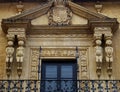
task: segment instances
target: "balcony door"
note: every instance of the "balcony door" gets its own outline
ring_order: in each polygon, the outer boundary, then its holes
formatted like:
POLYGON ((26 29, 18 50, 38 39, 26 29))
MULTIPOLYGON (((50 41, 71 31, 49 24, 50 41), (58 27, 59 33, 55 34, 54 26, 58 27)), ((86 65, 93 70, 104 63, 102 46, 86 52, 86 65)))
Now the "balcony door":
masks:
POLYGON ((60 59, 56 60, 48 59, 50 60, 43 60, 42 65, 42 76, 41 74, 42 79, 41 86, 41 92, 76 92, 76 78, 77 80, 76 74, 77 76, 76 67, 76 61, 75 59, 71 60, 72 59, 58 60, 60 59))

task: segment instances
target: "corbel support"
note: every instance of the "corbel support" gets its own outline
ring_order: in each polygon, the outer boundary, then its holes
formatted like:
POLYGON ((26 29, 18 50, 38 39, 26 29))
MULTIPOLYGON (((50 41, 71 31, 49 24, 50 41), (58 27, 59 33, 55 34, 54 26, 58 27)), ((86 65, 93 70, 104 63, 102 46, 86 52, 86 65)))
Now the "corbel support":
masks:
POLYGON ((21 76, 22 72, 22 64, 24 61, 24 56, 25 42, 25 37, 26 39, 25 34, 20 34, 18 35, 17 36, 18 42, 18 46, 16 50, 16 55, 17 67, 17 71, 19 78, 21 76))
POLYGON ((113 53, 112 40, 112 33, 110 33, 112 32, 108 33, 104 35, 105 39, 105 57, 107 68, 107 72, 109 77, 111 77, 112 73, 112 69, 113 57, 113 53))
POLYGON ((103 59, 103 49, 101 45, 102 45, 102 40, 101 42, 102 38, 102 34, 100 33, 94 33, 94 35, 95 41, 94 39, 95 43, 95 51, 96 59, 95 57, 96 61, 96 72, 99 78, 101 75, 101 70, 103 59))
POLYGON ((15 36, 12 34, 7 34, 7 41, 8 41, 6 49, 6 73, 8 78, 9 78, 12 70, 13 57, 14 53, 14 49, 13 45, 14 47, 14 42, 15 36))
POLYGON ((22 72, 22 64, 24 61, 24 49, 26 37, 26 32, 25 28, 9 28, 8 30, 8 34, 14 34, 12 35, 17 36, 17 39, 18 43, 17 41, 18 47, 16 49, 16 54, 15 52, 16 58, 17 59, 15 59, 17 63, 17 71, 19 78, 21 76, 22 72))
MULTIPOLYGON (((97 57, 99 56, 100 58, 100 55, 97 55, 97 53, 102 53, 101 55, 103 55, 103 51, 102 51, 102 46, 100 46, 102 43, 100 39, 98 38, 102 37, 103 34, 104 36, 103 40, 105 40, 105 47, 103 47, 104 48, 106 49, 104 49, 105 55, 105 59, 107 67, 107 72, 110 78, 112 74, 112 69, 113 55, 112 39, 112 37, 113 33, 112 35, 112 29, 109 27, 95 27, 94 30, 94 36, 96 40, 95 39, 96 46, 97 48, 101 48, 100 52, 98 49, 98 51, 96 50, 96 62, 98 62, 97 57), (98 34, 102 36, 100 36, 96 37, 96 33, 98 36, 98 34)), ((103 56, 102 56, 101 60, 102 62, 103 57, 103 56)), ((97 67, 99 65, 98 63, 97 67)))

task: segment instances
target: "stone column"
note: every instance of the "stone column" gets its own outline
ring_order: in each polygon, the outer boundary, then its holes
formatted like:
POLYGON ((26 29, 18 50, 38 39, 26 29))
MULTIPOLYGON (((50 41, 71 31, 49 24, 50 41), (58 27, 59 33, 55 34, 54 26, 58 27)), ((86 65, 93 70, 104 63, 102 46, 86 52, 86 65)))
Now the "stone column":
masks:
POLYGON ((96 62, 96 72, 99 78, 101 75, 101 69, 103 61, 103 49, 101 45, 102 45, 102 34, 98 33, 96 33, 94 34, 95 42, 95 52, 96 58, 95 56, 96 62))
POLYGON ((104 35, 105 37, 105 46, 106 44, 105 49, 105 57, 107 68, 107 72, 109 77, 111 77, 112 73, 112 67, 113 57, 113 53, 112 40, 112 33, 111 32, 104 35))
POLYGON ((17 35, 18 42, 18 46, 16 50, 16 55, 17 67, 17 71, 19 78, 21 76, 22 72, 22 64, 24 61, 24 52, 25 46, 24 48, 25 44, 25 34, 21 34, 17 35))
POLYGON ((12 34, 7 34, 8 43, 6 49, 6 73, 8 78, 9 78, 12 70, 11 70, 14 56, 14 49, 13 45, 14 47, 14 42, 15 36, 12 34))

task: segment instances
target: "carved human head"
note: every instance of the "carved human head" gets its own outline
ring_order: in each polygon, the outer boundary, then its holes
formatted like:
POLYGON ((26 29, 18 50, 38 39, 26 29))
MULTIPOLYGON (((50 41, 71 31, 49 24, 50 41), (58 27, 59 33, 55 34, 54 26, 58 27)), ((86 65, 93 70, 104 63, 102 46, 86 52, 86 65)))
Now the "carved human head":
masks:
POLYGON ((112 41, 109 39, 107 40, 106 41, 106 45, 112 45, 112 41))
POLYGON ((13 41, 8 41, 8 45, 11 46, 13 46, 13 41))
POLYGON ((101 43, 101 40, 96 40, 96 44, 99 45, 101 45, 102 41, 101 43))
POLYGON ((20 41, 22 40, 18 41, 18 45, 23 46, 24 45, 24 41, 20 41))

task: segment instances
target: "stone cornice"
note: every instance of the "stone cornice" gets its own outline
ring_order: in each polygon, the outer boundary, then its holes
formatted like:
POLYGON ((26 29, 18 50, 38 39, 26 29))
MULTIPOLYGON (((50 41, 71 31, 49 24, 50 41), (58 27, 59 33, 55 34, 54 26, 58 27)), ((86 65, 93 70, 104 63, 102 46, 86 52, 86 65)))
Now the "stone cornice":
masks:
POLYGON ((53 32, 54 34, 63 33, 61 34, 65 33, 69 33, 74 34, 75 32, 80 34, 81 33, 93 33, 94 28, 97 27, 110 27, 112 30, 112 32, 115 32, 118 28, 119 25, 118 24, 117 19, 113 19, 97 13, 92 12, 89 10, 85 8, 70 1, 68 1, 67 7, 69 7, 73 12, 74 13, 78 15, 87 19, 88 19, 88 24, 86 25, 74 25, 66 26, 68 25, 64 26, 48 26, 50 25, 42 26, 32 26, 31 21, 31 20, 41 16, 42 15, 47 13, 50 8, 51 10, 51 8, 53 4, 52 0, 51 2, 49 2, 43 5, 39 5, 41 6, 35 8, 22 13, 23 14, 17 15, 17 16, 6 19, 3 19, 2 22, 2 28, 5 33, 7 33, 7 32, 10 27, 15 28, 19 27, 27 29, 26 30, 28 35, 29 33, 32 34, 37 34, 35 33, 42 34, 40 33, 45 34, 51 34, 53 32))
POLYGON ((68 1, 68 4, 72 11, 74 13, 89 20, 90 19, 96 19, 101 18, 99 19, 104 18, 108 18, 106 16, 93 12, 77 4, 70 1, 68 1))
POLYGON ((90 31, 88 26, 86 25, 77 25, 75 26, 58 26, 60 27, 56 26, 32 26, 30 31, 27 32, 27 34, 31 34, 30 35, 32 34, 33 35, 37 34, 35 35, 42 34, 90 34, 93 32, 91 31, 90 31))
POLYGON ((29 29, 31 24, 30 22, 31 21, 26 19, 25 21, 24 19, 14 20, 3 19, 2 21, 2 25, 1 25, 4 32, 7 33, 9 28, 25 28, 27 31, 29 29))
POLYGON ((112 33, 113 33, 118 29, 119 25, 119 24, 116 18, 108 18, 104 19, 98 19, 94 20, 96 19, 89 20, 88 24, 90 28, 90 30, 94 30, 95 27, 110 27, 112 29, 112 33))
POLYGON ((52 1, 41 5, 40 5, 37 7, 31 9, 23 12, 19 15, 9 18, 10 19, 16 20, 17 19, 33 19, 47 13, 51 6, 52 6, 53 2, 52 1))

